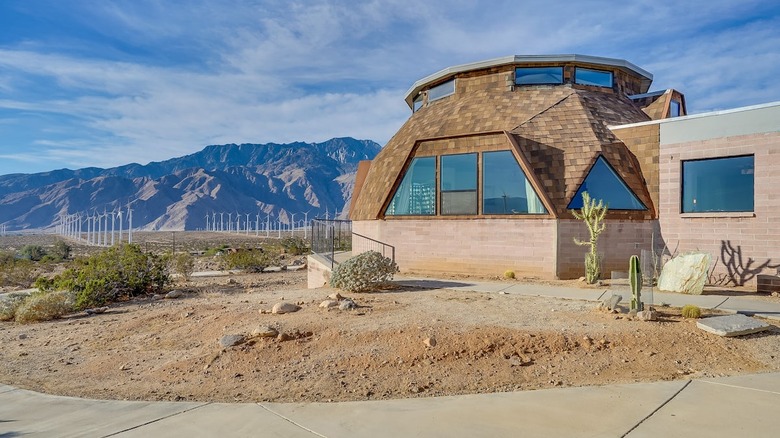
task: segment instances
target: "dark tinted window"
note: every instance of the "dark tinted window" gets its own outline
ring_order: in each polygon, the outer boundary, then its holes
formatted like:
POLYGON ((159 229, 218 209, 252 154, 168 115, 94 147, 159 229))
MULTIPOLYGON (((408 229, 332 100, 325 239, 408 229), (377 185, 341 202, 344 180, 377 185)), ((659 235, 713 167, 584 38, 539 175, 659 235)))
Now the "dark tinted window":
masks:
POLYGON ((440 187, 442 192, 441 207, 442 214, 477 214, 477 154, 462 154, 458 155, 449 155, 441 156, 441 183, 440 187))
POLYGON ((602 199, 609 209, 620 210, 646 210, 646 208, 602 156, 600 156, 590 170, 584 181, 571 201, 567 208, 572 209, 578 209, 582 207, 582 192, 587 191, 591 197, 597 201, 602 199))
POLYGON ((515 84, 520 85, 549 84, 563 84, 563 67, 526 67, 524 68, 516 68, 515 73, 515 84))
POLYGON ((754 156, 746 156, 687 161, 682 161, 682 212, 686 213, 705 212, 750 212, 754 210, 754 156))
POLYGON ((575 84, 605 87, 613 87, 613 77, 612 72, 606 71, 588 69, 577 67, 575 69, 575 84))
POLYGON ((483 152, 483 214, 543 214, 547 212, 545 208, 519 165, 511 151, 500 151, 496 152, 483 152))

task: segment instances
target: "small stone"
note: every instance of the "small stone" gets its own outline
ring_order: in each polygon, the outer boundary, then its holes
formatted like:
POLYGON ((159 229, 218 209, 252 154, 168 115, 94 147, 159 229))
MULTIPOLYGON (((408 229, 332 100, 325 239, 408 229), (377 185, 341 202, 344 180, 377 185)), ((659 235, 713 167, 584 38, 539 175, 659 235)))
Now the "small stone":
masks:
POLYGON ((642 311, 637 313, 637 316, 639 320, 644 321, 657 321, 657 314, 655 311, 651 310, 644 310, 642 311))
POLYGON ((260 309, 259 312, 261 314, 266 314, 269 312, 265 309, 260 309))
POLYGON ((122 364, 119 369, 121 370, 119 371, 125 371, 129 369, 129 366, 126 364, 122 364))
POLYGON ((290 303, 286 302, 279 302, 274 305, 270 313, 277 314, 282 314, 295 312, 301 309, 301 307, 295 304, 290 303))
POLYGON ((338 293, 329 294, 327 298, 331 300, 341 301, 341 300, 345 298, 339 294, 341 293, 336 292, 338 293))
POLYGON ((109 308, 106 306, 107 307, 103 307, 86 309, 85 312, 88 315, 105 313, 109 308))
POLYGON ((165 295, 166 300, 167 299, 176 299, 180 298, 184 296, 184 293, 180 290, 173 290, 169 292, 165 295))
POLYGON ((780 297, 780 293, 776 292, 772 292, 771 296, 774 297, 780 297))
POLYGON ((704 318, 697 322, 697 327, 708 332, 722 336, 738 336, 755 333, 769 329, 770 325, 761 321, 742 314, 736 314, 732 315, 704 318))
POLYGON ((230 278, 227 282, 228 285, 233 285, 237 284, 237 282, 234 278, 230 278))
POLYGON ((613 311, 617 309, 618 305, 622 299, 622 295, 612 294, 611 296, 605 299, 601 303, 601 307, 610 311, 613 311))
POLYGON ((245 336, 238 334, 231 335, 226 335, 221 338, 219 342, 222 347, 226 348, 238 345, 245 341, 245 336))
POLYGON ((428 347, 435 347, 437 343, 435 337, 429 337, 425 339, 424 338, 423 343, 428 347))
POLYGON ((21 340, 23 340, 27 338, 27 335, 23 333, 22 333, 18 335, 18 339, 21 340))
POLYGON ((266 326, 261 326, 256 328, 252 332, 252 336, 259 337, 274 337, 278 335, 278 330, 272 327, 266 326))
POLYGON ((336 300, 332 299, 328 299, 319 304, 319 308, 330 309, 330 308, 339 306, 339 302, 336 300))
POLYGON ((279 333, 277 337, 277 341, 282 342, 289 341, 295 338, 286 333, 279 333))
POLYGON ((339 309, 342 310, 351 310, 357 308, 357 304, 352 300, 348 298, 345 298, 339 302, 339 309))

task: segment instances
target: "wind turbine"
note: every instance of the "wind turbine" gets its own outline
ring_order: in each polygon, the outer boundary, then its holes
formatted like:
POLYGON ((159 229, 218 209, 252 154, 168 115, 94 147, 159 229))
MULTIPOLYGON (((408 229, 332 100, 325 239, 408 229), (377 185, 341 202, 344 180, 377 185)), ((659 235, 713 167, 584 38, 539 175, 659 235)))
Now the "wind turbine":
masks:
POLYGON ((116 221, 115 211, 111 211, 111 246, 114 246, 115 242, 115 219, 116 221))
POLYGON ((291 213, 291 235, 294 236, 295 230, 295 223, 294 218, 296 213, 291 213))
POLYGON ((209 226, 209 215, 208 213, 205 215, 206 223, 205 231, 210 231, 209 226))
POLYGON ((132 214, 133 210, 130 207, 130 203, 128 203, 128 208, 127 206, 128 214, 128 243, 132 243, 132 233, 133 229, 132 222, 132 214))
POLYGON ((250 214, 248 213, 244 214, 246 215, 245 230, 245 234, 248 235, 249 233, 249 218, 250 214))
POLYGON ((120 207, 117 214, 117 215, 119 222, 119 241, 121 244, 122 240, 123 229, 122 218, 122 214, 121 205, 120 207))
POLYGON ((259 236, 259 219, 260 215, 258 211, 258 214, 256 214, 255 234, 257 236, 259 236))

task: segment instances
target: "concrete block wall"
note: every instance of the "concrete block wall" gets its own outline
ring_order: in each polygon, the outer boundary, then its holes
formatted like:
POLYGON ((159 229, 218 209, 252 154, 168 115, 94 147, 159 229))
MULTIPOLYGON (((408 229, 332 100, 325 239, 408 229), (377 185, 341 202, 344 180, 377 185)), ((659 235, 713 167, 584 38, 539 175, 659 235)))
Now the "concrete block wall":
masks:
MULTIPOLYGON (((609 278, 611 271, 627 271, 630 256, 634 255, 641 256, 642 249, 650 251, 654 243, 653 232, 656 231, 656 239, 660 239, 656 221, 637 221, 607 220, 605 231, 599 236, 598 245, 598 251, 602 256, 602 278, 609 278)), ((567 220, 563 219, 559 221, 557 240, 558 244, 557 265, 557 276, 561 279, 569 279, 578 278, 585 275, 584 260, 585 255, 589 250, 589 246, 579 246, 574 243, 574 238, 585 241, 589 240, 589 234, 584 223, 578 220, 567 220)))
POLYGON ((710 252, 714 261, 709 281, 713 284, 755 286, 757 274, 776 274, 780 259, 780 131, 661 145, 659 170, 660 188, 659 222, 667 247, 683 252, 696 250, 710 252), (681 160, 734 156, 755 154, 754 191, 754 214, 734 213, 711 213, 681 214, 681 160))
POLYGON ((492 275, 501 275, 508 269, 514 270, 517 276, 530 276, 550 279, 555 277, 556 221, 552 219, 470 219, 418 220, 414 219, 365 221, 353 221, 353 231, 396 247, 396 261, 402 272, 416 272, 436 274, 454 273, 492 275))

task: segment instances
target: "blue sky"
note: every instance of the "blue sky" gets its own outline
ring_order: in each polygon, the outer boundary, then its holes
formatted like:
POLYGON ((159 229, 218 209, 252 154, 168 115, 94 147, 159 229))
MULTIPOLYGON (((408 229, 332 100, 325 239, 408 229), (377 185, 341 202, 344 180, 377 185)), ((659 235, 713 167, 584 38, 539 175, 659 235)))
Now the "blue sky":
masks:
POLYGON ((733 0, 647 1, 418 1, 331 1, 25 0, 0 0, 0 174, 157 161, 198 151, 208 144, 320 141, 343 135, 385 143, 411 114, 402 97, 414 81, 448 66, 511 55, 575 53, 626 59, 655 74, 652 90, 675 88, 685 93, 689 114, 780 100, 780 4, 770 1, 733 0))

